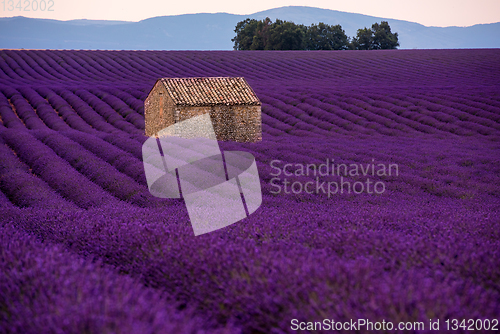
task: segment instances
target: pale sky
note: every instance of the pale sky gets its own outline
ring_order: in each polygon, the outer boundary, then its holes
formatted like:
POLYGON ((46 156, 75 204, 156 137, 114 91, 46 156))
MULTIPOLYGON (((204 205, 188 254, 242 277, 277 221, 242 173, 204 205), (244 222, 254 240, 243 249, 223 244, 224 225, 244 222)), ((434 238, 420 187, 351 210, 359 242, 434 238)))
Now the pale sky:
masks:
POLYGON ((90 19, 136 21, 156 16, 175 15, 193 13, 212 13, 223 12, 237 14, 250 14, 267 9, 295 5, 315 7, 369 15, 379 17, 405 20, 419 23, 428 26, 469 26, 474 24, 500 22, 500 0, 329 0, 265 0, 243 1, 211 0, 185 0, 177 1, 137 0, 1 0, 0 5, 0 17, 22 16, 63 20, 80 19, 90 19), (31 4, 30 11, 19 10, 16 5, 22 3, 23 10, 26 4, 31 4), (40 7, 35 11, 36 6, 35 1, 40 7), (41 10, 46 2, 45 11, 41 10), (51 4, 52 11, 47 11, 51 4))

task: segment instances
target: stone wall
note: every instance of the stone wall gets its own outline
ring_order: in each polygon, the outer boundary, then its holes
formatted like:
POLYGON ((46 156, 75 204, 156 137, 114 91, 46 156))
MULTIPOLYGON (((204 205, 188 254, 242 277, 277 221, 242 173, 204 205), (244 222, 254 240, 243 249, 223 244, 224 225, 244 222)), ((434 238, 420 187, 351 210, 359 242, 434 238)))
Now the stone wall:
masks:
POLYGON ((199 115, 206 113, 210 113, 211 118, 215 133, 219 141, 254 142, 262 140, 261 115, 261 106, 256 106, 234 105, 235 106, 218 105, 213 106, 194 107, 188 106, 176 106, 175 108, 179 113, 179 120, 181 121, 199 115))
POLYGON ((226 141, 247 142, 254 142, 262 140, 261 117, 261 107, 258 106, 233 105, 235 106, 215 106, 211 112, 211 117, 218 140, 226 141))
POLYGON ((173 103, 169 97, 167 91, 162 83, 159 80, 155 85, 146 99, 144 105, 145 127, 145 132, 147 136, 154 136, 162 129, 174 123, 174 107, 173 103))

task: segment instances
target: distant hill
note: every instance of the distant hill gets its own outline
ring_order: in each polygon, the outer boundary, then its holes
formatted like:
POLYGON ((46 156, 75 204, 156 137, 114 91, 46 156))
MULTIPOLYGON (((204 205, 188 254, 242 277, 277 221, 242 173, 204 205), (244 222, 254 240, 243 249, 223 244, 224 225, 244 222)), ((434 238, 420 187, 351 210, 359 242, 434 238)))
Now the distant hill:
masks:
POLYGON ((274 20, 278 18, 308 25, 320 22, 342 25, 349 37, 355 36, 357 28, 370 27, 373 23, 388 20, 393 31, 399 32, 401 49, 492 48, 500 48, 500 23, 474 25, 469 27, 427 27, 420 24, 411 22, 309 7, 288 6, 259 12, 249 15, 239 15, 223 13, 209 14, 205 13, 155 17, 136 22, 92 20, 79 20, 63 21, 20 17, 0 18, 0 48, 53 49, 172 50, 231 50, 233 46, 231 39, 235 36, 234 29, 236 23, 248 17, 258 19, 269 17, 274 20))

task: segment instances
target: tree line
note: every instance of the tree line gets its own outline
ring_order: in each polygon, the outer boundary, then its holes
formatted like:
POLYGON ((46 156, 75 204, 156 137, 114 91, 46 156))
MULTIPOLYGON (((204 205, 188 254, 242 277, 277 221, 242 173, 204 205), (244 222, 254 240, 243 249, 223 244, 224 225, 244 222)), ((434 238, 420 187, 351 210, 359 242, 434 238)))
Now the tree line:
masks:
POLYGON ((262 20, 248 19, 238 22, 235 28, 236 36, 232 39, 235 50, 349 50, 396 49, 399 45, 397 32, 393 33, 387 21, 383 21, 380 23, 374 23, 371 28, 358 29, 355 37, 349 38, 340 25, 329 25, 322 22, 308 26, 278 19, 274 22, 268 17, 262 20))

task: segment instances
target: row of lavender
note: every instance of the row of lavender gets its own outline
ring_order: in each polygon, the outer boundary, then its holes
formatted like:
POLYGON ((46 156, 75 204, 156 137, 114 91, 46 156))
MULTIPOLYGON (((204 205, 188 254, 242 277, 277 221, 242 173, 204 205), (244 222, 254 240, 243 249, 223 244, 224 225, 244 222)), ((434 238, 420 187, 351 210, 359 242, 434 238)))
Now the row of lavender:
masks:
MULTIPOLYGON (((294 94, 288 89, 264 89, 257 87, 258 92, 264 104, 264 130, 274 135, 295 130, 310 130, 327 135, 337 131, 343 134, 353 133, 379 133, 389 135, 412 132, 434 133, 439 132, 472 135, 476 134, 489 135, 496 134, 499 127, 498 111, 500 107, 500 102, 482 92, 483 97, 476 92, 469 93, 471 99, 465 99, 462 94, 448 95, 432 92, 431 96, 411 92, 403 96, 393 93, 389 96, 382 91, 345 91, 317 90, 313 93, 294 94)), ((35 90, 24 86, 17 90, 10 87, 4 87, 0 99, 0 114, 6 127, 24 127, 31 129, 46 127, 59 131, 71 128, 81 131, 92 133, 92 128, 106 132, 120 131, 141 136, 144 126, 143 109, 137 99, 118 89, 110 89, 116 96, 96 88, 71 90, 62 88, 51 89, 44 86, 35 90), (135 110, 129 106, 134 105, 135 110)))
MULTIPOLYGON (((27 177, 9 178, 2 181, 3 190, 16 205, 24 206, 38 203, 43 206, 52 202, 36 200, 43 192, 25 191, 31 187, 31 179, 41 178, 49 187, 44 186, 48 192, 44 198, 58 198, 52 194, 57 193, 82 208, 107 203, 102 196, 111 199, 110 194, 115 198, 142 206, 148 203, 156 203, 144 188, 145 183, 141 158, 141 143, 140 138, 133 139, 116 131, 108 134, 99 132, 90 127, 77 127, 78 131, 63 127, 58 134, 33 121, 40 119, 33 117, 25 117, 27 124, 33 125, 33 133, 24 133, 5 129, 2 133, 3 140, 13 152, 5 148, 6 155, 3 163, 10 166, 8 159, 12 160, 14 164, 25 165, 14 170, 30 170, 27 177), (60 173, 60 166, 71 166, 72 173, 60 173), (25 182, 27 189, 19 186, 18 182, 25 182), (85 184, 88 184, 89 190, 82 191, 85 184), (72 189, 81 189, 78 194, 73 193, 72 189), (25 192, 33 194, 34 198, 27 197, 25 192), (22 162, 16 162, 20 158, 22 162)), ((265 128, 267 133, 279 135, 288 132, 310 137, 320 134, 331 136, 333 132, 334 122, 316 123, 316 128, 312 127, 311 122, 303 122, 305 113, 297 117, 293 116, 299 108, 309 110, 314 109, 302 103, 295 107, 288 105, 284 106, 285 111, 275 111, 275 122, 269 121, 274 127, 265 128), (279 124, 279 115, 286 117, 279 124)), ((361 129, 371 129, 365 124, 349 129, 358 133, 371 133, 361 129)), ((7 126, 14 128, 23 128, 18 118, 14 119, 17 126, 12 126, 3 119, 7 126)), ((330 120, 342 113, 325 114, 330 120)), ((14 169, 5 167, 4 173, 12 173, 14 169)), ((437 186, 434 192, 442 192, 442 186, 437 186)), ((110 125, 100 121, 101 129, 110 125)), ((304 152, 302 157, 310 157, 310 152, 304 152)), ((367 117, 377 118, 377 114, 372 114, 367 117)), ((463 191, 452 191, 458 195, 463 191)), ((338 126, 334 131, 340 133, 338 126)), ((455 161, 449 164, 455 166, 455 161)), ((495 182, 490 187, 496 187, 495 182)))
MULTIPOLYGON (((0 133, 2 155, 1 170, 2 177, 0 185, 2 190, 12 202, 19 206, 72 207, 67 201, 83 208, 105 205, 118 205, 118 200, 140 206, 164 205, 165 201, 152 197, 147 190, 142 163, 141 143, 135 140, 115 133, 93 135, 73 130, 55 131, 48 129, 25 131, 3 128, 0 133)), ((249 145, 245 149, 253 153, 261 163, 270 163, 273 157, 280 159, 285 163, 320 164, 336 158, 335 163, 358 164, 379 163, 397 163, 404 174, 392 181, 389 190, 411 186, 425 189, 434 194, 458 198, 476 196, 482 193, 497 194, 500 184, 494 176, 495 169, 491 167, 499 161, 488 154, 473 155, 481 160, 473 161, 469 155, 472 149, 486 148, 493 151, 496 144, 458 137, 442 143, 441 150, 450 150, 454 155, 437 155, 428 158, 422 157, 418 154, 408 154, 398 148, 400 138, 395 138, 391 145, 393 152, 399 153, 390 155, 377 153, 377 143, 388 143, 388 138, 376 136, 369 139, 366 144, 370 148, 359 152, 362 159, 351 153, 351 149, 341 148, 330 153, 318 151, 323 145, 320 137, 318 148, 304 137, 305 147, 285 144, 271 137, 265 138, 267 142, 280 142, 279 149, 270 148, 267 144, 259 145, 249 145), (465 155, 462 151, 464 147, 472 147, 465 155), (433 164, 434 160, 439 161, 437 165, 433 164)), ((271 173, 269 166, 263 165, 263 182, 269 182, 271 173)), ((405 142, 416 141, 422 147, 425 138, 420 136, 415 139, 405 138, 405 142)), ((269 185, 263 184, 263 188, 268 190, 269 185)), ((428 144, 433 146, 434 138, 428 144)), ((358 139, 348 136, 354 141, 358 139)))
MULTIPOLYGON (((216 326, 215 322, 195 316, 192 309, 181 312, 177 311, 176 304, 171 298, 166 298, 152 289, 146 288, 137 280, 118 274, 110 267, 103 267, 101 263, 83 259, 65 250, 63 246, 42 243, 34 237, 9 224, 0 223, 0 242, 2 246, 0 286, 0 301, 2 308, 0 315, 0 327, 4 333, 81 333, 85 332, 100 333, 108 332, 119 333, 199 333, 199 328, 210 328, 216 326)), ((236 329, 229 327, 221 329, 211 329, 215 333, 236 333, 236 329)), ((0 210, 3 215, 8 214, 5 210, 0 210)))
MULTIPOLYGON (((34 234, 46 242, 60 244, 81 255, 95 257, 156 289, 155 294, 169 293, 173 299, 197 309, 197 314, 205 319, 216 319, 222 327, 229 321, 246 332, 288 331, 291 319, 320 320, 326 315, 338 321, 361 318, 377 321, 425 321, 429 318, 494 318, 500 309, 500 252, 500 221, 497 216, 499 192, 497 144, 475 138, 441 139, 437 148, 433 137, 407 138, 404 143, 390 137, 371 136, 364 139, 345 137, 312 139, 291 137, 254 144, 222 143, 224 149, 249 151, 256 156, 262 180, 264 197, 263 206, 254 215, 229 228, 200 237, 193 236, 185 208, 179 201, 165 201, 162 208, 140 208, 109 202, 86 211, 70 207, 20 211, 10 220, 18 228, 34 234), (297 165, 325 163, 326 158, 341 163, 368 163, 372 161, 399 164, 402 172, 398 177, 380 178, 388 183, 386 192, 380 195, 338 195, 328 198, 325 194, 285 193, 273 194, 270 180, 275 172, 269 163, 273 160, 294 164, 290 172, 297 170, 297 165)), ((314 177, 291 176, 290 181, 309 182, 314 177)), ((6 129, 4 135, 9 136, 18 132, 6 129)), ((71 168, 67 166, 59 172, 69 173, 71 168)))
POLYGON ((80 255, 96 257, 115 267, 119 271, 140 279, 146 285, 156 289, 156 294, 169 293, 175 300, 197 309, 198 315, 207 319, 216 319, 222 327, 230 321, 245 332, 286 332, 290 330, 291 318, 306 321, 365 319, 376 321, 406 322, 453 319, 494 319, 500 310, 499 233, 500 224, 496 213, 499 203, 491 197, 466 201, 442 198, 416 192, 378 197, 364 196, 323 200, 316 198, 302 198, 298 201, 286 196, 265 196, 262 208, 249 218, 223 230, 200 237, 193 236, 185 208, 171 205, 168 209, 106 208, 66 212, 54 211, 24 211, 22 216, 15 219, 16 227, 34 234, 49 243, 58 243, 80 255))
MULTIPOLYGON (((143 129, 143 119, 132 111, 141 112, 141 103, 154 80, 161 76, 204 76, 243 75, 252 83, 256 83, 257 90, 266 92, 271 88, 273 97, 281 100, 282 92, 274 91, 285 83, 293 95, 298 87, 299 91, 323 89, 344 92, 359 88, 359 80, 370 87, 356 95, 364 95, 380 83, 382 78, 390 79, 394 86, 405 87, 409 92, 422 86, 437 86, 443 89, 442 78, 453 79, 454 85, 448 88, 466 86, 465 90, 453 91, 451 95, 457 97, 474 85, 489 97, 473 106, 477 110, 485 107, 498 108, 498 95, 491 95, 486 87, 496 87, 498 83, 495 64, 497 50, 458 50, 446 52, 433 50, 422 52, 386 52, 357 54, 335 53, 281 53, 181 52, 151 52, 146 54, 142 52, 78 52, 74 54, 70 51, 2 51, 2 69, 7 85, 49 82, 63 87, 76 81, 79 85, 91 78, 92 84, 112 81, 114 85, 125 86, 132 82, 139 84, 150 82, 142 87, 139 96, 131 97, 121 90, 111 86, 97 89, 114 90, 115 94, 121 95, 119 99, 96 93, 96 89, 90 89, 91 95, 86 90, 72 89, 74 93, 117 129, 131 131, 126 123, 130 121, 138 129, 143 129), (117 116, 109 109, 115 109, 117 116)), ((424 125, 410 124, 411 129, 425 132, 434 131, 427 124, 442 131, 464 134, 471 134, 458 127, 438 124, 427 115, 418 117, 403 115, 424 125)), ((385 126, 381 129, 369 130, 393 135, 408 126, 406 121, 396 127, 390 124, 396 114, 405 112, 385 105, 381 106, 376 104, 370 108, 387 108, 392 112, 380 121, 385 126)), ((403 107, 408 111, 427 114, 429 102, 425 94, 407 102, 415 104, 403 107)), ((356 115, 359 111, 350 109, 367 108, 347 100, 340 108, 356 115)), ((454 123, 453 118, 441 114, 429 116, 445 123, 454 123)), ((384 93, 387 89, 382 86, 374 103, 384 102, 384 93)), ((472 133, 489 134, 488 128, 476 127, 472 133)), ((447 94, 438 91, 438 105, 447 98, 447 94)), ((468 122, 470 117, 461 113, 453 116, 468 122)), ((451 110, 456 114, 463 106, 458 102, 451 110)), ((380 126, 369 120, 368 128, 376 128, 380 126)), ((441 112, 442 104, 437 110, 431 105, 431 113, 441 112)), ((16 94, 8 91, 3 93, 10 96, 16 94)), ((338 100, 338 96, 333 96, 332 101, 338 100)), ((481 126, 485 120, 478 119, 481 126)), ((470 101, 469 96, 463 103, 470 101)), ((351 130, 351 123, 346 130, 351 130)), ((47 98, 45 91, 42 97, 47 98)))
POLYGON ((139 135, 143 133, 144 119, 140 112, 142 105, 138 100, 132 97, 125 92, 120 91, 116 93, 140 111, 138 113, 122 100, 111 94, 94 89, 85 90, 79 89, 73 92, 61 87, 51 89, 47 87, 40 87, 35 90, 29 87, 22 87, 15 89, 9 86, 0 87, 2 93, 0 97, 1 115, 5 125, 9 127, 19 127, 20 123, 30 129, 38 129, 47 127, 57 131, 72 129, 92 133, 92 128, 105 132, 120 130, 126 133, 139 135), (9 122, 16 123, 10 126, 9 122), (93 90, 97 95, 91 94, 93 90))
POLYGON ((334 90, 316 89, 312 91, 292 92, 288 89, 270 91, 262 89, 259 94, 264 104, 264 113, 272 118, 265 117, 262 122, 277 129, 287 132, 299 129, 328 135, 333 132, 342 134, 377 133, 387 135, 400 135, 406 133, 449 133, 468 136, 477 134, 497 136, 500 126, 500 104, 498 98, 491 98, 491 92, 461 92, 455 95, 431 91, 418 94, 410 90, 392 90, 389 94, 383 90, 365 89, 334 90))
MULTIPOLYGON (((145 180, 142 163, 141 143, 130 138, 115 133, 107 134, 98 133, 94 135, 72 130, 56 132, 48 129, 33 130, 29 132, 3 128, 0 133, 3 145, 2 191, 18 206, 53 206, 52 201, 60 196, 81 207, 86 207, 116 203, 115 199, 141 206, 162 205, 165 202, 151 197, 145 187, 145 180), (31 191, 34 182, 47 191, 41 192, 31 191), (23 177, 12 177, 18 173, 23 172, 23 177), (53 199, 40 201, 39 197, 46 193, 42 198, 53 199)), ((332 153, 318 152, 314 145, 310 144, 304 149, 299 146, 288 146, 285 156, 280 149, 275 150, 265 145, 249 145, 246 149, 258 157, 261 162, 270 162, 270 157, 280 157, 284 162, 310 163, 321 164, 327 159, 336 158, 336 163, 371 163, 373 158, 382 164, 392 162, 415 171, 396 180, 394 187, 409 185, 426 188, 433 193, 459 198, 464 196, 477 195, 483 192, 494 194, 498 192, 498 180, 491 177, 495 171, 490 166, 498 161, 487 155, 480 155, 481 160, 474 162, 462 152, 463 147, 481 147, 493 149, 496 144, 458 137, 450 141, 452 144, 461 143, 456 148, 450 147, 450 143, 445 141, 441 148, 451 150, 455 156, 433 156, 430 162, 416 154, 398 152, 399 138, 395 138, 392 144, 395 155, 377 154, 377 142, 388 142, 387 138, 377 136, 369 139, 367 145, 372 148, 361 152, 362 157, 373 151, 372 156, 361 160, 344 149, 332 153), (440 164, 435 166, 431 165, 432 159, 439 160, 440 164), (370 140, 376 145, 369 145, 370 140)), ((421 145, 425 142, 420 135, 417 139, 405 138, 405 142, 416 141, 421 145)), ((280 137, 267 137, 265 141, 277 141, 280 137)), ((263 180, 268 180, 265 173, 263 180)))
POLYGON ((381 51, 376 53, 358 52, 207 52, 171 52, 151 51, 147 52, 129 51, 70 51, 2 50, 0 54, 0 82, 6 84, 23 84, 37 82, 45 84, 95 82, 132 83, 146 80, 153 81, 160 76, 171 77, 198 76, 245 76, 254 81, 270 81, 278 84, 284 81, 298 79, 316 83, 343 85, 347 83, 356 84, 383 84, 395 87, 403 85, 423 86, 464 85, 472 84, 481 86, 498 84, 496 61, 499 50, 431 50, 381 51))
MULTIPOLYGON (((374 133, 394 135, 413 132, 422 133, 450 132, 464 135, 483 134, 494 138, 499 127, 498 102, 486 96, 471 94, 470 100, 450 95, 448 99, 428 95, 411 93, 407 95, 393 94, 389 96, 371 91, 343 93, 317 90, 312 94, 306 87, 303 92, 292 93, 289 89, 259 92, 264 104, 264 133, 271 135, 295 134, 304 136, 319 135, 374 133)), ((107 138, 115 137, 114 142, 129 151, 133 146, 136 159, 133 164, 134 172, 123 177, 120 173, 126 164, 116 162, 114 168, 105 163, 111 161, 97 144, 92 145, 91 153, 102 154, 96 159, 109 170, 109 175, 118 175, 112 179, 127 179, 127 176, 143 181, 140 162, 140 143, 144 140, 140 132, 142 117, 140 110, 134 112, 128 104, 134 104, 138 110, 137 99, 126 92, 115 89, 109 89, 124 100, 95 88, 78 89, 73 93, 70 89, 40 87, 35 90, 28 87, 22 87, 17 90, 11 87, 2 87, 4 96, 0 96, 0 112, 4 126, 14 129, 50 129, 67 132, 72 129, 102 137, 102 132, 111 134, 107 138), (131 146, 124 143, 130 142, 129 133, 138 141, 131 146)), ((82 175, 117 198, 138 204, 150 201, 144 191, 133 191, 123 187, 109 187, 114 181, 95 180, 90 171, 82 175), (141 194, 140 201, 135 194, 141 194)), ((47 180, 35 167, 39 176, 62 196, 84 207, 104 202, 99 198, 82 203, 57 187, 59 183, 47 180)), ((15 203, 25 207, 26 202, 36 203, 37 201, 28 200, 18 202, 17 198, 26 198, 23 191, 11 194, 7 191, 15 203)), ((55 151, 64 161, 68 160, 79 173, 83 166, 70 162, 73 158, 61 151, 55 151)), ((16 151, 14 145, 9 146, 26 162, 25 154, 16 151)), ((89 154, 81 147, 81 141, 77 147, 85 157, 89 154)), ((68 144, 75 147, 74 138, 70 138, 68 144)), ((122 150, 118 150, 117 156, 125 154, 122 150)), ((90 155, 89 161, 95 160, 96 156, 90 155)), ((27 163, 33 169, 33 162, 27 163)))

